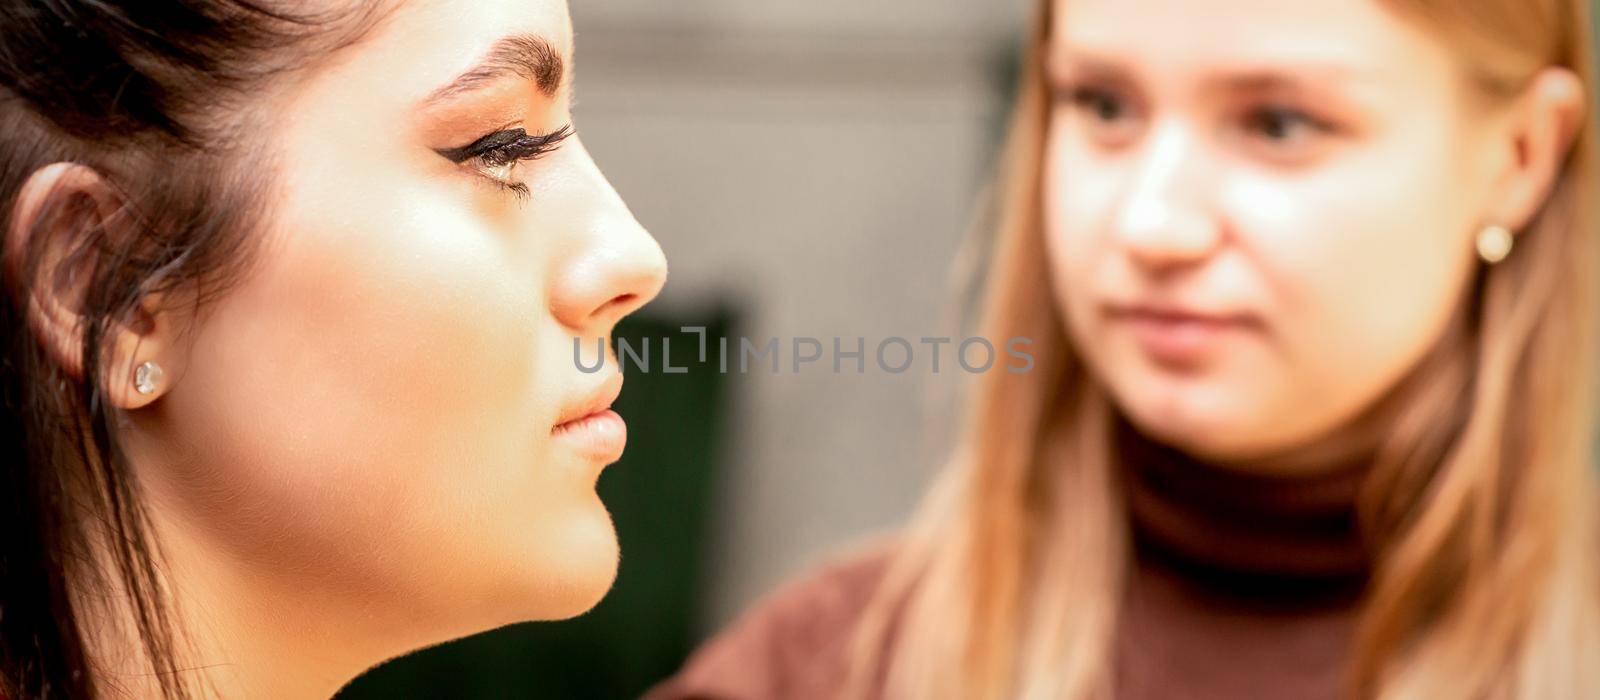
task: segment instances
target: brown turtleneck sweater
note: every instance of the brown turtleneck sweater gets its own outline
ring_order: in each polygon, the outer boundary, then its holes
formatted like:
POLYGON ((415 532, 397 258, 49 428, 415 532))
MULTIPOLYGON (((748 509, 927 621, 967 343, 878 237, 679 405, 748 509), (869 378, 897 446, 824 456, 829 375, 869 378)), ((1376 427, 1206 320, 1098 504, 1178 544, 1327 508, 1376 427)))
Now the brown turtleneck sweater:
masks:
MULTIPOLYGON (((1118 623, 1114 653, 1116 697, 1120 700, 1248 699, 1259 698, 1334 699, 1342 696, 1341 677, 1357 602, 1369 560, 1354 526, 1353 503, 1365 465, 1351 462, 1311 476, 1269 477, 1229 471, 1207 465, 1147 439, 1123 421, 1116 431, 1136 554, 1118 623)), ((844 679, 850 635, 886 565, 886 556, 881 553, 830 566, 772 595, 693 655, 682 671, 650 691, 646 700, 815 700, 836 697, 844 679)))

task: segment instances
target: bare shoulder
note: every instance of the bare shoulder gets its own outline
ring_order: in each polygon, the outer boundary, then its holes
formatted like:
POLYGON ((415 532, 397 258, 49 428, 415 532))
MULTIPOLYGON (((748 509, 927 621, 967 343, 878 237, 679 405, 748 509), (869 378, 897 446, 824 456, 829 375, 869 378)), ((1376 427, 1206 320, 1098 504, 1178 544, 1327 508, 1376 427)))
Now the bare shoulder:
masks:
POLYGON ((877 542, 834 557, 757 601, 730 625, 693 654, 680 672, 655 688, 646 696, 648 700, 771 698, 826 698, 835 694, 848 665, 848 651, 856 626, 887 568, 893 544, 877 542))

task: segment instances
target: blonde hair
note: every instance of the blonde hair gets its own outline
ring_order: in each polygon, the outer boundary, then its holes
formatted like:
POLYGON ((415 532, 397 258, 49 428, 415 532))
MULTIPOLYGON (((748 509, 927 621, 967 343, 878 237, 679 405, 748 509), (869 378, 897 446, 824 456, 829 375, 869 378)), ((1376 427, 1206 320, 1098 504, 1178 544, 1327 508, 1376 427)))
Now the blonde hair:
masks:
MULTIPOLYGON (((1595 133, 1586 117, 1548 200, 1505 261, 1482 269, 1435 352, 1412 372, 1389 420, 1356 509, 1375 556, 1349 663, 1347 694, 1358 698, 1600 696, 1600 571, 1596 555, 1596 481, 1589 458, 1596 397, 1596 302, 1595 133)), ((1110 651, 1129 554, 1127 524, 1113 466, 1110 399, 1070 345, 1054 298, 1042 234, 1040 188, 1049 99, 1040 61, 1048 39, 1049 3, 1043 1, 1031 41, 1000 171, 998 235, 990 264, 980 334, 993 338, 1032 337, 1037 364, 1031 373, 986 372, 973 385, 960 446, 904 535, 855 636, 848 695, 929 698, 1109 698, 1110 651)), ((1394 10, 1447 38, 1487 97, 1505 97, 1546 66, 1564 66, 1594 88, 1588 0, 1385 0, 1394 10)))

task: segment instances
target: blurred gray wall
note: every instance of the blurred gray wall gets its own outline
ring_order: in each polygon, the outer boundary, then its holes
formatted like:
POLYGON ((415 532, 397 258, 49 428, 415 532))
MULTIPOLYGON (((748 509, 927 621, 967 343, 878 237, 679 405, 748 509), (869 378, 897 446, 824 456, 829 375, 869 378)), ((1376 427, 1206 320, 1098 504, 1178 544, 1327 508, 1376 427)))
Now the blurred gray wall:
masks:
POLYGON ((658 307, 688 314, 730 302, 741 315, 740 334, 758 343, 778 337, 787 365, 793 336, 816 337, 827 346, 824 359, 801 372, 733 374, 734 404, 719 491, 714 495, 703 631, 711 632, 759 596, 836 547, 894 526, 908 514, 944 451, 947 419, 937 386, 954 380, 947 346, 936 378, 923 345, 910 372, 890 374, 876 368, 871 351, 882 338, 953 335, 953 267, 989 172, 1003 117, 1003 81, 1026 14, 1027 0, 810 0, 802 3, 749 0, 606 0, 572 5, 577 41, 577 122, 586 145, 637 216, 661 242, 670 262, 670 279, 658 307), (867 339, 867 373, 831 373, 833 337, 867 339))

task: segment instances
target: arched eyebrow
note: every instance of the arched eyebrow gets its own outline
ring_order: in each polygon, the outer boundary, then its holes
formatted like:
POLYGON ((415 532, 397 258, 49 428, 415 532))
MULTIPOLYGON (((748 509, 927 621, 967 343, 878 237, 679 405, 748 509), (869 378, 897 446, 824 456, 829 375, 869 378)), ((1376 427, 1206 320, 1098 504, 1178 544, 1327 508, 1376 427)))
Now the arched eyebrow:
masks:
POLYGON ((544 38, 533 34, 508 35, 494 43, 478 63, 447 84, 433 91, 423 101, 423 105, 432 105, 478 88, 509 74, 532 80, 545 95, 555 98, 567 80, 566 64, 560 51, 544 38))

